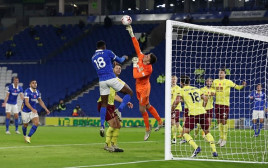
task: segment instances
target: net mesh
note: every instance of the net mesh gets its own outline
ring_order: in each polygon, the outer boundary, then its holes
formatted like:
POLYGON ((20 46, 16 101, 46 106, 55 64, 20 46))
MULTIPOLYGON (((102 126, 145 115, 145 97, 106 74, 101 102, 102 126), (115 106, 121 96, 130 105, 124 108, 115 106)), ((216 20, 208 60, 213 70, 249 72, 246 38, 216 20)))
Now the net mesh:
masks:
MULTIPOLYGON (((190 134, 196 143, 202 150, 197 158, 204 159, 211 159, 237 161, 262 162, 268 162, 267 147, 268 138, 267 121, 264 115, 264 125, 258 137, 254 137, 254 131, 252 128, 252 116, 253 104, 249 97, 250 93, 255 90, 258 83, 261 83, 263 88, 262 91, 267 94, 267 70, 268 25, 225 27, 192 26, 191 24, 186 24, 178 22, 173 22, 172 30, 166 30, 172 32, 172 39, 167 39, 172 45, 172 75, 178 76, 178 86, 181 74, 189 76, 191 80, 190 85, 199 88, 204 87, 206 78, 218 79, 219 68, 226 68, 226 78, 240 86, 244 80, 248 84, 243 90, 237 90, 231 87, 230 102, 230 107, 229 118, 227 122, 228 126, 227 142, 224 147, 216 146, 219 157, 212 157, 210 145, 203 137, 200 131, 192 130, 190 134), (252 38, 252 34, 259 36, 258 40, 252 38), (225 30, 232 31, 232 35, 228 34, 225 30), (216 30, 218 31, 210 31, 210 29, 216 30), (244 32, 243 36, 239 35, 244 32)), ((192 155, 193 149, 188 143, 181 143, 182 138, 177 138, 177 143, 171 145, 171 152, 174 158, 187 158, 192 155)), ((218 122, 213 111, 213 118, 210 127, 210 131, 215 140, 215 144, 220 139, 218 122)), ((183 109, 180 113, 180 125, 183 126, 184 103, 182 103, 183 109)), ((177 135, 181 134, 178 131, 177 135)))

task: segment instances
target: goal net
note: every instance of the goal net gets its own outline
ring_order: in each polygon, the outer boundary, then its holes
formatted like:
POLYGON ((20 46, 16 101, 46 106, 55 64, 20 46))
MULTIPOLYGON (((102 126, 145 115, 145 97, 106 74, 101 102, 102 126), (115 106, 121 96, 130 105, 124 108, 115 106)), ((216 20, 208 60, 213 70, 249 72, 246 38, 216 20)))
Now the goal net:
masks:
MULTIPOLYGON (((267 73, 268 25, 240 26, 203 26, 168 20, 166 24, 166 74, 165 97, 165 159, 186 159, 240 162, 245 162, 268 163, 268 128, 264 105, 261 105, 264 112, 259 114, 258 118, 264 118, 264 123, 260 125, 260 119, 257 119, 256 124, 253 129, 252 117, 255 101, 259 101, 257 93, 253 99, 250 99, 250 94, 255 93, 257 84, 261 84, 262 91, 259 95, 266 94, 263 99, 267 96, 267 82, 268 77, 267 73), (201 150, 196 157, 191 157, 196 146, 188 142, 184 142, 186 136, 178 137, 181 134, 186 134, 180 131, 177 124, 176 131, 171 124, 171 99, 172 95, 171 90, 171 81, 174 74, 178 79, 177 85, 181 87, 180 82, 180 76, 185 75, 190 77, 190 85, 200 89, 206 86, 206 79, 211 78, 212 80, 219 79, 219 70, 224 68, 225 78, 236 84, 225 83, 220 81, 218 85, 230 85, 229 114, 224 111, 225 115, 226 127, 216 118, 215 103, 220 87, 215 85, 211 86, 216 90, 216 97, 208 93, 207 97, 212 98, 214 102, 212 105, 211 122, 209 126, 209 131, 214 138, 214 142, 208 142, 207 137, 202 135, 202 130, 196 126, 191 130, 189 134, 192 139, 201 150), (213 157, 213 153, 211 144, 215 143, 218 157, 213 157), (224 139, 227 144, 221 144, 220 139, 224 139), (246 86, 241 86, 245 80, 246 86), (176 136, 176 142, 173 141, 176 136), (220 144, 216 144, 219 140, 220 144)), ((184 128, 185 115, 185 103, 181 101, 182 109, 180 112, 179 124, 184 128)), ((188 122, 193 122, 189 118, 188 122)), ((223 88, 222 92, 226 92, 223 88)), ((266 100, 261 101, 266 103, 266 100)))

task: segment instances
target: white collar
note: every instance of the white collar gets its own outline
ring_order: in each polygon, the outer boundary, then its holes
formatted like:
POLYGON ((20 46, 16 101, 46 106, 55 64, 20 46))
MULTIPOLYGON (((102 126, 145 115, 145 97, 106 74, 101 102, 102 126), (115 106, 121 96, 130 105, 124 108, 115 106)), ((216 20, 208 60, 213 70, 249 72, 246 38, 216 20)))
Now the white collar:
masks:
MULTIPOLYGON (((31 89, 30 87, 31 92, 35 92, 31 89)), ((37 92, 37 91, 38 90, 34 91, 37 92)))
POLYGON ((256 89, 256 94, 261 94, 262 94, 262 90, 260 93, 258 93, 256 89))
POLYGON ((97 51, 96 49, 96 52, 100 51, 104 51, 102 49, 98 49, 97 51))
POLYGON ((15 88, 14 83, 12 84, 13 88, 18 89, 19 87, 19 85, 17 85, 17 88, 15 88))

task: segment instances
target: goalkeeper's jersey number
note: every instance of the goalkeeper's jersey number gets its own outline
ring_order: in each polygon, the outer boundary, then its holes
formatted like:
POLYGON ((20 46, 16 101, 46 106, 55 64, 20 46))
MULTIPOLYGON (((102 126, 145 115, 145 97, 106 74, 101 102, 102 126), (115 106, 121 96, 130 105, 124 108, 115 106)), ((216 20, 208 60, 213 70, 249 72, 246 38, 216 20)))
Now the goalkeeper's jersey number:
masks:
POLYGON ((196 92, 191 93, 190 91, 189 95, 191 96, 192 100, 193 103, 198 102, 200 102, 201 99, 199 94, 200 93, 196 92))

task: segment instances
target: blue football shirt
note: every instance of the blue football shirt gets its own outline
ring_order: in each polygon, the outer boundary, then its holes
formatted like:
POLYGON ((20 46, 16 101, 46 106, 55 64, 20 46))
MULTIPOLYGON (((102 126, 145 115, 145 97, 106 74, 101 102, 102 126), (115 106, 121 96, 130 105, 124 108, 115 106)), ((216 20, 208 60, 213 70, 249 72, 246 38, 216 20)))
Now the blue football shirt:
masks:
POLYGON ((253 97, 254 105, 253 110, 263 111, 266 106, 267 109, 266 94, 262 92, 258 93, 256 92, 258 91, 252 91, 249 97, 253 97))
POLYGON ((12 84, 8 86, 7 89, 7 93, 9 93, 9 97, 8 98, 7 103, 10 104, 14 105, 17 104, 17 98, 19 94, 23 92, 23 90, 21 86, 17 86, 17 88, 15 88, 14 84, 12 84))
POLYGON ((118 61, 116 62, 122 63, 125 59, 124 57, 120 58, 113 53, 112 51, 108 50, 96 50, 96 51, 92 58, 92 63, 97 72, 99 79, 99 81, 105 81, 116 77, 113 71, 113 67, 112 62, 114 61, 118 61))
MULTIPOLYGON (((31 106, 35 109, 36 109, 36 105, 38 102, 38 98, 41 98, 41 94, 37 89, 35 92, 31 90, 33 89, 29 88, 25 90, 24 94, 24 98, 29 98, 29 102, 31 106)), ((24 99, 23 103, 23 107, 22 111, 25 112, 31 112, 31 110, 26 106, 25 101, 24 99)))

